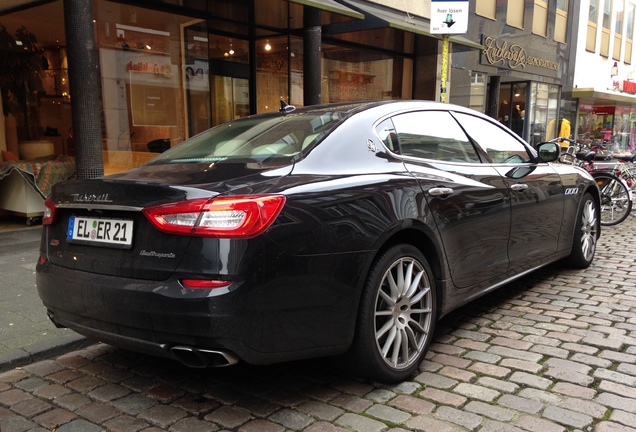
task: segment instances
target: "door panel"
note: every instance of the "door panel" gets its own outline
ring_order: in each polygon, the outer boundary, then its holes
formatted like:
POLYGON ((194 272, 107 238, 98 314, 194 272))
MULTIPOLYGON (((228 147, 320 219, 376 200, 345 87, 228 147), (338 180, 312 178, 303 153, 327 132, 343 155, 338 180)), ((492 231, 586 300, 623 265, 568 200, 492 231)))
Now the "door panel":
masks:
POLYGON ((481 148, 491 162, 496 162, 493 166, 505 181, 511 191, 512 224, 508 251, 512 270, 522 267, 531 267, 539 260, 555 253, 557 248, 564 202, 563 186, 560 178, 548 163, 536 163, 524 143, 508 130, 494 123, 486 123, 474 116, 458 113, 454 113, 468 134, 481 148))
POLYGON ((523 267, 531 267, 538 261, 552 254, 556 253, 563 212, 564 201, 563 186, 559 175, 547 164, 539 164, 531 163, 496 167, 499 173, 504 176, 511 187, 512 193, 511 199, 512 209, 512 227, 508 249, 512 269, 523 267))
POLYGON ((507 245, 510 228, 510 194, 506 182, 492 166, 483 164, 474 146, 450 114, 443 111, 423 111, 401 114, 379 125, 377 129, 380 136, 390 138, 393 148, 397 139, 398 152, 403 156, 406 168, 417 178, 434 217, 444 245, 446 258, 453 282, 458 287, 468 287, 501 277, 508 269, 507 245))

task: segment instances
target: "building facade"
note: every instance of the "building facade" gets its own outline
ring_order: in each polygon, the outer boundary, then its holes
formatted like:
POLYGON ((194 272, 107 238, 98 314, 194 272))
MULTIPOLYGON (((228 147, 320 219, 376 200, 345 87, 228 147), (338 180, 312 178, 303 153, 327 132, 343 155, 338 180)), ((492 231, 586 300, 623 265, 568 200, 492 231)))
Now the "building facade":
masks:
MULTIPOLYGON (((90 0, 93 15, 94 43, 99 59, 99 97, 104 165, 106 174, 138 165, 156 154, 214 125, 251 114, 277 110, 281 100, 294 105, 375 99, 440 99, 441 36, 430 32, 431 9, 436 1, 394 0, 387 1, 351 0, 90 0)), ((634 0, 469 0, 468 32, 462 35, 451 35, 447 101, 491 114, 533 144, 564 134, 564 117, 570 125, 570 136, 591 137, 594 123, 594 138, 611 139, 621 133, 621 148, 631 148, 632 99, 636 93, 631 64, 634 0)), ((69 85, 63 0, 7 0, 0 8, 0 43, 9 36, 16 42, 32 41, 30 46, 21 45, 40 65, 32 84, 25 73, 0 64, 0 80, 5 124, 0 124, 0 147, 18 152, 19 142, 37 139, 52 142, 55 154, 75 154, 71 108, 74 102, 69 85), (16 77, 29 84, 8 92, 16 77)))
POLYGON ((472 2, 467 38, 481 41, 483 49, 475 52, 467 51, 453 53, 451 72, 452 89, 450 101, 487 113, 509 127, 533 145, 555 137, 555 123, 559 116, 561 94, 569 67, 568 46, 568 33, 571 28, 570 3, 566 0, 555 1, 527 0, 477 0, 472 2))
MULTIPOLYGON (((106 174, 128 168, 210 127, 239 117, 278 109, 281 101, 302 107, 309 96, 314 103, 378 99, 434 99, 438 97, 439 55, 440 38, 429 33, 430 4, 413 1, 376 2, 359 0, 258 0, 142 0, 128 1, 92 0, 94 42, 98 55, 102 136, 106 174)), ((0 28, 18 44, 27 36, 35 43, 29 53, 41 66, 34 76, 41 81, 15 101, 16 92, 3 93, 4 111, 10 114, 4 127, 5 147, 13 149, 24 140, 42 139, 53 142, 55 154, 73 155, 75 151, 71 110, 73 99, 69 86, 63 0, 25 3, 0 12, 0 28)), ((451 39, 451 48, 478 49, 480 45, 460 36, 451 39)), ((11 68, 0 69, 0 76, 17 76, 11 68)))
POLYGON ((574 17, 570 48, 571 68, 566 81, 563 96, 563 105, 570 108, 569 115, 576 126, 573 130, 573 134, 579 141, 589 145, 604 144, 611 153, 635 152, 636 144, 634 137, 636 132, 636 67, 633 42, 636 0, 583 0, 572 5, 574 17))

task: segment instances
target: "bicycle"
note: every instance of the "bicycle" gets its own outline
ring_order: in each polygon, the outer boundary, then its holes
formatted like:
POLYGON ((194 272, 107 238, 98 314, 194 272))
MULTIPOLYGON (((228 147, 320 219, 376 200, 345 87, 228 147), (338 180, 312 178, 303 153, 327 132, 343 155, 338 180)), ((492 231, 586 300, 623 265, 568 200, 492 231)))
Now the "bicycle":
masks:
MULTIPOLYGON (((594 161, 596 153, 592 151, 586 146, 568 138, 557 138, 549 142, 567 141, 570 144, 568 148, 559 158, 559 162, 578 166, 589 172, 595 180, 599 188, 601 201, 600 206, 601 218, 600 223, 604 226, 609 226, 616 225, 624 221, 632 211, 632 191, 625 178, 607 170, 599 169, 594 165, 594 161)), ((636 179, 633 175, 630 166, 629 170, 622 169, 618 172, 629 172, 630 179, 636 179)), ((632 180, 630 184, 635 184, 632 180)))

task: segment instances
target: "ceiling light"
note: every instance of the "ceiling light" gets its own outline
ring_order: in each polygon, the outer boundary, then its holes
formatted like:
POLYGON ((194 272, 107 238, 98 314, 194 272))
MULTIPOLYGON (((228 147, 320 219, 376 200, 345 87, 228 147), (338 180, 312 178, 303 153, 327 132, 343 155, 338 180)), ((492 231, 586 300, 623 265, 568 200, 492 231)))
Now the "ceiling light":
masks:
POLYGON ((272 47, 271 46, 268 41, 265 46, 265 50, 268 51, 270 51, 272 47))

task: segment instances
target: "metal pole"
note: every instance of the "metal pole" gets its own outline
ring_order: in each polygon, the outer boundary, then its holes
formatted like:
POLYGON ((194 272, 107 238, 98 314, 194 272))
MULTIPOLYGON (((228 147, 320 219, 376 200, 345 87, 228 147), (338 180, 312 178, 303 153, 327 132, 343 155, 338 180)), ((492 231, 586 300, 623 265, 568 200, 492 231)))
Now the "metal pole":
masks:
POLYGON ((449 36, 445 34, 442 40, 442 58, 441 73, 441 77, 440 102, 447 102, 447 84, 448 68, 449 46, 449 36))
POLYGON ((304 27, 303 36, 303 104, 304 106, 319 104, 321 101, 321 37, 322 33, 321 22, 321 11, 312 7, 305 6, 304 9, 304 18, 303 23, 304 27))
POLYGON ((104 175, 103 164, 99 85, 99 61, 94 36, 92 0, 64 0, 64 12, 68 62, 69 86, 71 97, 71 109, 76 162, 77 178, 84 179, 98 177, 104 175))

